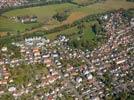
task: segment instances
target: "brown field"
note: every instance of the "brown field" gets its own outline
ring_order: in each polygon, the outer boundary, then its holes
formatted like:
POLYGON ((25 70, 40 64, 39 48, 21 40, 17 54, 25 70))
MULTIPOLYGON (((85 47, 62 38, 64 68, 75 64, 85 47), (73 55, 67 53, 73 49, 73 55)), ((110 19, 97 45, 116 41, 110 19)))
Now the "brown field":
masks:
MULTIPOLYGON (((134 8, 134 3, 130 2, 128 2, 125 0, 107 0, 106 2, 102 3, 98 3, 94 4, 84 7, 77 8, 74 10, 72 12, 66 21, 63 22, 66 23, 72 23, 77 20, 81 19, 81 18, 86 16, 89 15, 100 13, 112 10, 116 10, 121 8, 125 9, 134 8)), ((82 2, 83 1, 88 1, 86 0, 77 0, 82 2)))
POLYGON ((0 36, 6 36, 7 34, 7 32, 0 32, 0 36))
POLYGON ((86 16, 88 14, 81 12, 75 12, 71 13, 69 17, 68 17, 66 21, 65 21, 62 23, 69 24, 70 24, 77 20, 82 18, 86 16))

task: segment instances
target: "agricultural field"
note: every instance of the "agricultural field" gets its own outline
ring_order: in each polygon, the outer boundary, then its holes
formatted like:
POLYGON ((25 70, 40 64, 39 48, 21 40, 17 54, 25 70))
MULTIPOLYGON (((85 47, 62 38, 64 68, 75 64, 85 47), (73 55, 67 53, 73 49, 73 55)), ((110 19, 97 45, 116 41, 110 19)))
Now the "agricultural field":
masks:
MULTIPOLYGON (((61 25, 73 23, 75 21, 81 19, 81 18, 86 16, 89 15, 100 13, 107 11, 113 10, 121 8, 127 9, 132 8, 134 7, 134 3, 130 2, 128 2, 125 0, 106 0, 105 2, 95 3, 94 4, 82 7, 74 4, 68 3, 61 4, 57 4, 45 6, 34 7, 19 9, 14 10, 3 13, 1 17, 0 15, 0 30, 1 32, 6 31, 14 32, 14 33, 19 31, 21 32, 25 32, 25 30, 30 30, 36 27, 40 27, 39 26, 45 30, 48 30, 61 25), (37 23, 25 24, 13 21, 14 20, 9 20, 8 18, 16 16, 24 16, 26 15, 36 15, 38 17, 38 21, 37 23), (65 10, 69 10, 69 16, 65 21, 61 22, 57 21, 57 20, 52 18, 53 15, 57 13, 65 10)), ((81 0, 75 0, 78 1, 83 1, 81 0)), ((85 1, 87 0, 82 0, 85 1)))
POLYGON ((72 9, 77 6, 75 6, 75 5, 67 3, 63 4, 57 4, 45 6, 33 7, 21 9, 13 10, 5 13, 2 15, 9 17, 17 16, 30 15, 36 15, 38 17, 38 21, 40 22, 44 22, 50 18, 55 14, 57 13, 55 12, 59 12, 66 9, 72 9))
POLYGON ((5 13, 1 16, 0 17, 0 31, 6 31, 4 30, 8 31, 7 30, 11 32, 15 32, 19 30, 20 31, 22 32, 26 30, 24 29, 30 29, 35 26, 38 26, 39 24, 43 24, 47 26, 53 25, 57 24, 56 25, 60 24, 55 20, 51 18, 51 17, 58 12, 60 12, 62 10, 75 7, 77 6, 71 4, 65 3, 67 4, 58 4, 46 6, 34 7, 22 9, 13 10, 5 13), (15 20, 11 20, 7 19, 10 17, 22 16, 26 16, 24 15, 36 15, 38 18, 38 23, 25 24, 17 22, 13 21, 15 20), (5 17, 5 16, 8 17, 8 18, 6 18, 5 17))
POLYGON ((103 3, 99 3, 93 4, 89 6, 83 7, 76 9, 76 13, 77 11, 82 12, 88 14, 92 14, 101 13, 107 11, 120 9, 121 8, 126 9, 133 8, 134 7, 134 3, 128 2, 124 0, 108 0, 103 3))

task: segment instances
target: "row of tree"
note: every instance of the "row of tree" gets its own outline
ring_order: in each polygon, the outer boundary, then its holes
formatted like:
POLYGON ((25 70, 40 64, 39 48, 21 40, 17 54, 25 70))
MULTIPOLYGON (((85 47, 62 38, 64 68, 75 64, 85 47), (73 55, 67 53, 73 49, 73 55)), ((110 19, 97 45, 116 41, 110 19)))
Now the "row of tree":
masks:
POLYGON ((134 2, 134 0, 128 0, 126 1, 134 2))

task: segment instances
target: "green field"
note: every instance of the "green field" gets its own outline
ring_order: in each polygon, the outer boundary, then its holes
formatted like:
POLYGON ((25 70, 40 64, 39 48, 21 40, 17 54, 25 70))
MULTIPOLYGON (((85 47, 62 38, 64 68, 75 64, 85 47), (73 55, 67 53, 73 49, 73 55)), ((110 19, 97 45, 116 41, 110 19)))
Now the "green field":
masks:
MULTIPOLYGON (((23 15, 23 16, 27 15, 31 16, 29 15, 36 15, 38 18, 38 23, 34 23, 28 24, 18 23, 13 20, 10 20, 1 16, 0 17, 0 31, 7 31, 16 32, 18 30, 22 32, 23 31, 25 31, 25 29, 31 29, 33 27, 38 26, 39 22, 41 24, 46 24, 49 19, 51 19, 51 17, 55 14, 57 13, 55 12, 60 12, 62 10, 70 8, 72 9, 77 6, 67 3, 63 4, 58 4, 46 6, 35 7, 20 9, 13 10, 5 13, 4 12, 3 16, 10 17, 19 16, 23 15)), ((53 20, 51 20, 50 24, 54 24, 52 25, 57 24, 55 25, 60 24, 57 21, 53 20)))
POLYGON ((53 33, 49 34, 46 35, 46 37, 52 40, 54 39, 59 35, 66 35, 66 34, 70 35, 70 34, 78 32, 78 31, 77 27, 73 27, 68 29, 67 29, 63 31, 53 33))
POLYGON ((14 80, 15 84, 19 85, 22 84, 20 85, 24 84, 22 85, 27 85, 30 79, 33 83, 34 81, 33 77, 34 79, 36 74, 38 75, 43 74, 41 73, 47 74, 48 72, 47 68, 42 65, 36 65, 32 66, 28 65, 23 65, 19 67, 18 66, 17 70, 15 69, 11 69, 10 72, 12 76, 12 77, 15 81, 14 80))
MULTIPOLYGON (((68 36, 73 35, 71 37, 72 39, 77 38, 79 37, 79 33, 78 35, 79 29, 78 30, 77 26, 73 27, 72 27, 68 29, 62 31, 49 34, 46 35, 46 37, 52 40, 57 39, 55 38, 59 35, 70 35, 68 36)), ((84 27, 85 25, 84 30, 83 39, 88 40, 86 39, 91 39, 91 40, 95 38, 95 34, 92 32, 91 25, 94 25, 92 24, 97 23, 97 21, 92 21, 88 23, 84 23, 84 27)))
POLYGON ((32 29, 30 28, 35 27, 39 25, 39 24, 43 24, 44 25, 40 28, 46 27, 43 29, 50 29, 57 26, 73 22, 76 20, 80 19, 82 17, 93 14, 99 13, 116 9, 123 8, 125 9, 134 8, 134 3, 130 2, 128 2, 125 0, 107 0, 106 2, 100 3, 96 3, 88 6, 82 7, 80 7, 76 5, 68 3, 60 4, 51 5, 45 6, 34 7, 19 9, 14 10, 3 13, 3 16, 10 17, 24 15, 34 15, 38 16, 38 23, 26 24, 18 23, 12 20, 7 19, 0 16, 0 30, 1 32, 5 31, 14 32, 20 31, 23 32, 27 29, 32 29), (58 12, 60 12, 67 9, 70 9, 70 14, 69 18, 65 21, 63 22, 59 22, 53 19, 52 20, 52 16, 58 12))
POLYGON ((39 25, 39 23, 35 23, 27 24, 17 23, 3 17, 0 17, 0 31, 5 32, 5 31, 8 32, 15 32, 16 33, 18 31, 22 32, 26 30, 24 29, 32 29, 30 28, 35 27, 39 25))
POLYGON ((59 12, 64 10, 65 9, 72 9, 77 6, 75 6, 75 5, 67 3, 63 4, 58 4, 45 6, 35 7, 20 9, 14 10, 7 12, 2 15, 10 17, 12 16, 16 16, 27 15, 36 15, 38 17, 39 21, 39 22, 43 22, 51 17, 55 14, 57 13, 55 12, 59 12))

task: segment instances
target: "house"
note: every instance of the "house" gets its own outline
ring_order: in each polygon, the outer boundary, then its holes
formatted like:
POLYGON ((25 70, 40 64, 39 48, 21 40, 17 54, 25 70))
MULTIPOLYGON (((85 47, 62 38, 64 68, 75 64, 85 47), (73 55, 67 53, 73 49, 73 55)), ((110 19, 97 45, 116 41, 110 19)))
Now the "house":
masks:
POLYGON ((8 50, 7 47, 3 47, 1 50, 1 51, 6 52, 8 50))
POLYGON ((118 65, 123 63, 127 60, 124 59, 123 60, 119 60, 116 62, 117 64, 118 65))
POLYGON ((58 53, 54 53, 53 52, 52 57, 55 58, 59 57, 58 53))
POLYGON ((16 87, 12 87, 8 88, 9 93, 10 92, 12 92, 16 91, 16 87))
POLYGON ((4 64, 0 70, 0 84, 4 84, 2 85, 7 84, 9 77, 9 73, 5 65, 4 64))
POLYGON ((93 78, 92 74, 88 74, 87 76, 86 74, 86 78, 89 80, 92 80, 93 78))
POLYGON ((37 16, 17 16, 16 20, 22 23, 30 23, 37 22, 37 16))
POLYGON ((131 26, 134 27, 134 18, 132 18, 130 22, 131 26))
POLYGON ((0 59, 0 65, 3 65, 4 63, 4 61, 0 59))
POLYGON ((50 56, 49 52, 48 54, 45 54, 41 57, 45 58, 49 58, 50 56))
POLYGON ((82 78, 81 77, 77 77, 76 80, 76 82, 80 83, 81 81, 82 83, 82 78))
POLYGON ((49 58, 45 59, 44 60, 44 64, 46 64, 46 67, 50 67, 52 64, 52 60, 49 58))
POLYGON ((67 69, 68 72, 72 71, 74 69, 72 65, 71 67, 70 64, 67 69))

